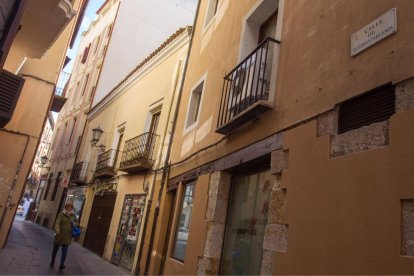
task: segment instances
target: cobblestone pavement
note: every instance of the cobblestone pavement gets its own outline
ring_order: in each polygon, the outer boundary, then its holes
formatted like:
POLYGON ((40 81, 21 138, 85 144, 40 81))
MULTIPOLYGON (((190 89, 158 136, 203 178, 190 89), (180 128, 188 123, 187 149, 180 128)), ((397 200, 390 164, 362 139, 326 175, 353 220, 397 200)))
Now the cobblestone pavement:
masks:
POLYGON ((129 275, 130 272, 112 264, 74 242, 69 246, 68 255, 66 261, 66 267, 64 271, 58 271, 60 259, 60 249, 57 256, 54 269, 49 267, 51 253, 53 245, 53 231, 31 222, 25 221, 21 218, 17 216, 14 222, 6 245, 4 249, 0 249, 0 274, 3 275, 129 275))

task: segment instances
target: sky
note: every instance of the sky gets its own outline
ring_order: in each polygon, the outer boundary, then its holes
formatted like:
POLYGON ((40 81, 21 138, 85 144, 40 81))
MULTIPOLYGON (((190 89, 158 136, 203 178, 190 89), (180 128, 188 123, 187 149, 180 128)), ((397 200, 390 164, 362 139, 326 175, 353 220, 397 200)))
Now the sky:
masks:
POLYGON ((72 49, 68 49, 66 54, 71 58, 70 62, 64 69, 65 72, 71 72, 73 67, 80 41, 81 34, 86 30, 87 30, 92 21, 97 17, 96 12, 99 8, 104 2, 104 0, 89 0, 89 2, 85 12, 85 15, 82 21, 81 26, 76 38, 74 45, 72 49))
MULTIPOLYGON (((70 57, 72 59, 71 60, 68 64, 63 70, 65 72, 71 73, 74 64, 80 41, 81 34, 86 30, 87 30, 92 21, 97 17, 96 12, 99 8, 104 2, 106 0, 89 0, 88 6, 87 6, 84 17, 81 24, 80 29, 77 35, 74 45, 72 49, 67 49, 66 55, 70 57)), ((56 122, 59 113, 53 112, 52 113, 53 117, 56 122)))

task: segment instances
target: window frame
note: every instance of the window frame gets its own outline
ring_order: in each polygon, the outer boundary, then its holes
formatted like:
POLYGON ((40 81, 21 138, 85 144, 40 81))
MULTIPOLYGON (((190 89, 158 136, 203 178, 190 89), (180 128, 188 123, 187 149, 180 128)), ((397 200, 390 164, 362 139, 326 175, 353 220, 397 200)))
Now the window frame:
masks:
POLYGON ((85 94, 85 92, 89 83, 90 73, 86 73, 88 74, 86 75, 84 85, 82 91, 81 97, 83 97, 85 94))
POLYGON ((195 84, 191 89, 189 100, 187 107, 186 118, 184 122, 184 135, 186 134, 193 129, 197 127, 200 120, 200 118, 203 102, 205 92, 207 77, 207 73, 205 73, 195 84), (190 113, 190 111, 195 93, 197 93, 196 91, 201 85, 201 93, 197 110, 196 119, 190 124, 188 124, 190 113))
POLYGON ((63 177, 62 171, 60 171, 59 173, 58 171, 57 177, 55 179, 55 185, 54 185, 50 199, 50 201, 55 201, 58 190, 58 189, 60 185, 61 180, 63 177))
POLYGON ((203 28, 203 32, 209 28, 214 20, 222 1, 218 0, 209 0, 207 6, 205 14, 203 28))
POLYGON ((72 139, 76 125, 77 120, 77 116, 76 115, 73 119, 71 130, 69 137, 69 138, 66 144, 69 145, 72 140, 72 139))
MULTIPOLYGON (((173 237, 170 254, 169 257, 180 263, 185 263, 186 252, 182 261, 181 259, 180 259, 175 256, 174 255, 178 234, 179 225, 180 219, 181 214, 182 214, 184 203, 185 198, 187 197, 186 194, 186 188, 189 186, 193 186, 193 188, 191 196, 192 196, 193 208, 194 208, 195 191, 196 185, 197 180, 193 180, 182 184, 182 189, 180 192, 180 198, 176 198, 175 201, 175 209, 179 207, 179 211, 175 216, 174 228, 173 237), (180 205, 176 206, 179 202, 180 205)), ((192 209, 189 221, 189 226, 191 225, 192 213, 192 209)), ((188 243, 189 239, 187 238, 186 250, 188 243)), ((190 228, 188 228, 188 235, 190 232, 190 228)))

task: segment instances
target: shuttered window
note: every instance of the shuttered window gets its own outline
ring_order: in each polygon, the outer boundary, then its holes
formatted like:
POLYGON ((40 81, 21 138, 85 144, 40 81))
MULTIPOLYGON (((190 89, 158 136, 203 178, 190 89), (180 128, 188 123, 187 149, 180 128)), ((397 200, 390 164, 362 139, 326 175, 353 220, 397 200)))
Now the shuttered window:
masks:
POLYGON ((339 112, 338 133, 343 133, 350 130, 359 128, 376 122, 380 122, 386 120, 395 113, 395 86, 389 84, 382 86, 342 103, 339 108, 339 112))
POLYGON ((85 64, 87 60, 89 52, 91 45, 91 43, 89 43, 88 47, 85 48, 83 54, 81 62, 83 64, 85 64))
POLYGON ((22 89, 24 83, 24 79, 5 70, 1 70, 0 73, 0 128, 4 127, 11 119, 22 89))

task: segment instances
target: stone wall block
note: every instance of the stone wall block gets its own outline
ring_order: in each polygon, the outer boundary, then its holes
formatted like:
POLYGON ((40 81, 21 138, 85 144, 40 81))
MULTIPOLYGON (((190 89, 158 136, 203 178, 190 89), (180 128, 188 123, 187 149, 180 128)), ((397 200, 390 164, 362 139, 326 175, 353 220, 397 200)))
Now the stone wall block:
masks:
POLYGON ((288 225, 282 224, 268 224, 265 229, 265 234, 263 244, 263 249, 266 250, 276 252, 287 252, 288 240, 288 225))
POLYGON ((395 103, 396 113, 403 112, 405 111, 414 109, 414 78, 412 78, 401 83, 396 86, 395 95, 396 95, 395 99, 395 103))
POLYGON ((276 150, 278 151, 273 151, 271 154, 271 173, 274 174, 280 174, 282 171, 287 169, 288 168, 289 156, 289 151, 287 150, 276 150))
POLYGON ((270 199, 268 221, 269 224, 285 224, 287 223, 286 218, 286 189, 278 189, 276 190, 271 192, 270 197, 270 199))
POLYGON ((337 112, 338 111, 334 110, 323 114, 317 118, 317 137, 319 137, 325 135, 335 135, 337 131, 337 112))
POLYGON ((207 228, 206 240, 204 250, 204 256, 210 258, 216 258, 220 259, 221 255, 222 245, 224 237, 224 233, 225 225, 221 223, 208 223, 207 228))
POLYGON ((208 195, 210 196, 214 196, 227 199, 229 195, 230 191, 231 183, 231 175, 225 172, 213 172, 210 177, 209 190, 208 195))
POLYGON ((414 199, 407 199, 409 200, 404 200, 401 202, 402 214, 402 243, 401 254, 407 256, 413 256, 414 258, 414 199))
POLYGON ((272 273, 273 257, 274 259, 275 252, 266 250, 264 250, 263 253, 260 276, 261 275, 273 275, 272 273))
POLYGON ((219 271, 219 263, 220 263, 219 259, 203 257, 199 257, 198 259, 197 268, 197 275, 218 275, 219 271))
POLYGON ((335 157, 345 155, 351 153, 374 149, 382 148, 388 145, 389 141, 389 136, 388 121, 384 121, 382 122, 374 123, 357 129, 351 130, 336 136, 331 137, 330 148, 330 156, 335 157))
POLYGON ((208 203, 206 211, 205 219, 208 221, 213 222, 225 223, 226 219, 227 208, 228 204, 228 200, 226 199, 210 196, 208 199, 208 203))

